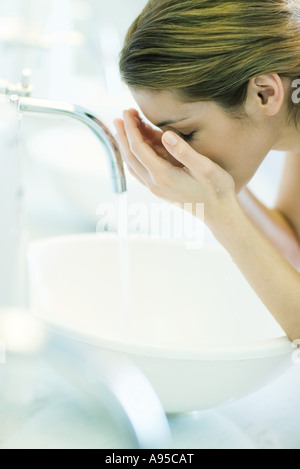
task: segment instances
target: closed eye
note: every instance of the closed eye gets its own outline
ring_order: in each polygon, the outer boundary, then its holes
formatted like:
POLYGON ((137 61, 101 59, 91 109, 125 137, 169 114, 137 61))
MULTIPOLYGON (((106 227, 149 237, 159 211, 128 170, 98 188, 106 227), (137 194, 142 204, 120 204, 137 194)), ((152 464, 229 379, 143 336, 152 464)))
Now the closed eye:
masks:
POLYGON ((186 142, 190 142, 193 139, 195 132, 193 132, 189 134, 185 135, 187 134, 183 134, 179 132, 180 137, 184 139, 186 142))

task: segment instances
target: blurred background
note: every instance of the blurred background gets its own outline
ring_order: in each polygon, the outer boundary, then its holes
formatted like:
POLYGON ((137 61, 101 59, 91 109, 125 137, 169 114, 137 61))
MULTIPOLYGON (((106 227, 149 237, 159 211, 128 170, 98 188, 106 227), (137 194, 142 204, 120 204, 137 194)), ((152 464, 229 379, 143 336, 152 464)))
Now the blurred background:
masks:
POLYGON ((0 0, 0 29, 1 75, 14 82, 18 81, 23 68, 31 68, 34 73, 33 83, 36 95, 56 99, 75 101, 79 99, 83 105, 101 105, 97 100, 103 91, 115 97, 121 94, 121 88, 117 68, 118 55, 128 26, 141 10, 146 2, 142 0, 130 0, 126 2, 115 0, 108 2, 96 0, 0 0))

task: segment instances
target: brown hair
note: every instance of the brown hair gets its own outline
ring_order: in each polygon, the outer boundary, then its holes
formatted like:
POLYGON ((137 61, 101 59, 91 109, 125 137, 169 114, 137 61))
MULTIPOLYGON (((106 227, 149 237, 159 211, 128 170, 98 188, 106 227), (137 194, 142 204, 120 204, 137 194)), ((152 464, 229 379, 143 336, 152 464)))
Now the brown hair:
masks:
MULTIPOLYGON (((218 103, 227 111, 232 113, 241 111, 246 100, 248 83, 251 78, 264 74, 277 73, 281 76, 293 79, 300 77, 300 7, 299 0, 150 0, 128 31, 120 60, 120 69, 121 75, 126 84, 132 87, 157 90, 175 90, 184 101, 212 100, 218 103)), ((298 111, 290 96, 290 110, 298 111)))

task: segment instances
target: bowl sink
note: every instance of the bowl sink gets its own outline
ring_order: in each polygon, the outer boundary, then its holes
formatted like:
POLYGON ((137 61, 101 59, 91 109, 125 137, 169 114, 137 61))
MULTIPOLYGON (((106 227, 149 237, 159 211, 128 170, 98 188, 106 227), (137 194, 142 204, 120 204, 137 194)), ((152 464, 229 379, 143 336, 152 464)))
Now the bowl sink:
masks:
POLYGON ((149 380, 160 399, 167 413, 185 412, 211 408, 241 397, 259 389, 281 375, 292 365, 292 345, 282 330, 246 281, 226 251, 219 247, 205 247, 195 250, 188 249, 184 241, 146 239, 133 237, 122 239, 114 235, 80 235, 44 240, 32 244, 28 254, 30 278, 31 306, 33 313, 45 322, 49 330, 57 334, 108 350, 121 352, 137 366, 149 380))

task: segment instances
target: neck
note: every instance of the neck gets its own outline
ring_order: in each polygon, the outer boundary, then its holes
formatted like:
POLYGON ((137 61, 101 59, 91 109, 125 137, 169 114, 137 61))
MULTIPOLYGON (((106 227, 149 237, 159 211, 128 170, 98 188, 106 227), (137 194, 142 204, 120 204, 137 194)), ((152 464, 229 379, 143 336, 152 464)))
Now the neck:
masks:
POLYGON ((289 124, 283 125, 280 132, 278 133, 279 137, 276 142, 272 149, 274 150, 291 152, 300 153, 300 117, 298 120, 298 125, 291 117, 289 124))

